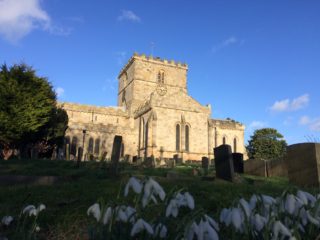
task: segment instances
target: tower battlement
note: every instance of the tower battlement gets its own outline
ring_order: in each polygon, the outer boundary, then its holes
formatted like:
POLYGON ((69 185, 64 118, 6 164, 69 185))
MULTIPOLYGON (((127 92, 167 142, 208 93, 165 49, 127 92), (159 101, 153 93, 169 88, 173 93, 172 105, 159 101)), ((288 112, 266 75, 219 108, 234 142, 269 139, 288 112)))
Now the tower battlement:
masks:
POLYGON ((188 65, 179 61, 165 59, 158 57, 153 56, 151 55, 147 56, 146 54, 140 54, 136 52, 132 56, 127 63, 121 70, 119 74, 118 79, 124 73, 135 60, 139 60, 143 61, 160 65, 170 66, 172 67, 179 68, 183 69, 188 70, 188 65))

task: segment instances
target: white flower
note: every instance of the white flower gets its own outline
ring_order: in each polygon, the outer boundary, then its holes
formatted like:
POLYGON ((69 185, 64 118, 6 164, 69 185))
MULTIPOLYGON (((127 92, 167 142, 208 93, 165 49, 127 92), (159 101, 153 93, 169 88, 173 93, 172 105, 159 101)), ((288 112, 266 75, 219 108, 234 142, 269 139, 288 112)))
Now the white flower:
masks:
POLYGON ((310 201, 312 205, 316 202, 316 198, 312 195, 310 193, 299 190, 297 193, 297 197, 302 201, 304 205, 308 205, 309 200, 310 201))
POLYGON ((247 217, 250 217, 251 213, 250 205, 249 204, 245 199, 241 198, 239 201, 240 205, 242 206, 243 210, 247 217))
POLYGON ((146 182, 144 186, 144 194, 142 200, 142 206, 145 207, 148 203, 150 199, 153 199, 154 202, 154 198, 153 194, 158 195, 161 200, 164 200, 165 197, 165 193, 162 187, 155 181, 151 178, 149 178, 146 182))
POLYGON ((24 208, 22 212, 24 214, 28 214, 30 216, 37 216, 39 213, 40 212, 46 208, 44 204, 40 204, 37 208, 33 205, 29 205, 24 208))
POLYGON ((255 214, 251 219, 251 223, 254 227, 256 231, 260 232, 263 228, 267 222, 267 219, 258 214, 255 214))
POLYGON ((189 192, 185 192, 184 195, 185 198, 187 202, 188 207, 193 210, 195 206, 194 199, 190 193, 189 192))
POLYGON ((2 224, 3 224, 7 226, 9 226, 12 221, 13 221, 13 217, 11 216, 5 216, 2 218, 2 222, 1 220, 2 224))
POLYGON ((116 220, 118 221, 127 222, 128 218, 124 210, 125 210, 125 207, 123 206, 118 207, 116 208, 117 216, 116 220))
POLYGON ((276 202, 274 198, 270 196, 266 195, 262 195, 262 199, 265 204, 270 205, 274 204, 276 202))
POLYGON ((100 206, 98 203, 96 203, 94 204, 88 208, 87 213, 87 215, 94 214, 92 215, 96 218, 97 222, 99 221, 101 217, 101 213, 100 206))
POLYGON ((278 235, 281 234, 284 236, 286 236, 291 237, 291 233, 290 232, 280 221, 276 221, 273 226, 273 239, 278 239, 278 235))
POLYGON ((236 229, 242 232, 242 226, 241 228, 243 221, 243 220, 240 209, 236 208, 233 208, 231 214, 231 221, 232 223, 235 228, 236 229))
POLYGON ((125 209, 125 212, 129 221, 132 223, 136 220, 135 219, 136 209, 129 206, 125 209))
POLYGON ((131 187, 135 193, 140 194, 142 190, 142 185, 139 179, 135 178, 136 177, 131 177, 125 187, 124 194, 124 196, 127 196, 129 192, 129 188, 131 187))
POLYGON ((158 234, 160 238, 166 238, 167 234, 167 227, 161 223, 160 223, 155 227, 155 231, 154 236, 158 236, 158 234))
MULTIPOLYGON (((202 233, 203 238, 201 238, 200 239, 198 234, 198 239, 214 240, 218 240, 219 238, 217 233, 215 229, 211 226, 210 225, 208 222, 209 221, 202 221, 200 222, 201 228, 198 229, 201 229, 203 231, 203 235, 202 233)), ((199 236, 201 237, 201 235, 199 236)))
POLYGON ((291 194, 288 194, 286 198, 285 204, 285 208, 288 213, 292 215, 295 211, 295 205, 296 199, 295 201, 295 196, 291 194))
POLYGON ((222 222, 226 224, 226 226, 229 226, 231 222, 232 211, 229 209, 224 208, 221 212, 220 215, 220 222, 222 222))
POLYGON ((171 199, 166 209, 166 217, 169 217, 171 214, 173 217, 177 217, 178 213, 178 204, 176 199, 171 199))
POLYGON ((38 232, 40 231, 40 227, 38 225, 35 227, 35 231, 38 232))
POLYGON ((309 221, 310 222, 315 225, 319 227, 320 225, 320 221, 314 217, 310 214, 309 210, 305 212, 307 213, 306 214, 309 221))
POLYGON ((194 238, 195 233, 197 235, 198 235, 199 229, 198 225, 194 222, 193 222, 190 227, 187 231, 185 235, 187 236, 185 236, 187 240, 193 240, 194 238))
POLYGON ((103 223, 104 225, 108 224, 112 217, 113 211, 111 207, 108 207, 105 212, 104 216, 103 217, 103 223))
POLYGON ((146 222, 142 219, 140 219, 142 218, 138 219, 136 223, 133 226, 131 232, 131 237, 135 236, 138 233, 144 230, 145 230, 151 235, 155 234, 154 233, 153 229, 150 224, 146 222))
POLYGON ((209 216, 205 214, 204 216, 207 221, 208 221, 211 226, 215 228, 215 230, 219 231, 219 226, 217 222, 209 216))

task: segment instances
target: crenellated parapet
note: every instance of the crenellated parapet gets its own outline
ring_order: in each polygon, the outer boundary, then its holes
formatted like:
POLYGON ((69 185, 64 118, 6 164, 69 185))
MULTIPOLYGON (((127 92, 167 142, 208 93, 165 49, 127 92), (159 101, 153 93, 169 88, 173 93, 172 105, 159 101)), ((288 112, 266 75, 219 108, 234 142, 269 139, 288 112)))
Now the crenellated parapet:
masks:
POLYGON ((241 123, 231 119, 209 119, 209 127, 218 127, 222 129, 242 130, 244 130, 246 126, 241 123))
POLYGON ((59 102, 58 105, 58 107, 60 107, 67 111, 71 111, 87 113, 92 113, 117 116, 125 117, 129 117, 128 112, 127 113, 123 107, 114 106, 116 107, 107 107, 88 105, 74 103, 64 102, 59 102))
POLYGON ((163 65, 171 67, 180 68, 186 70, 188 70, 188 65, 185 63, 184 63, 177 61, 165 59, 163 59, 159 57, 155 57, 151 55, 148 56, 144 54, 138 54, 136 51, 127 63, 121 70, 118 77, 119 79, 123 73, 126 72, 129 67, 135 60, 139 60, 147 62, 154 63, 159 65, 163 65))

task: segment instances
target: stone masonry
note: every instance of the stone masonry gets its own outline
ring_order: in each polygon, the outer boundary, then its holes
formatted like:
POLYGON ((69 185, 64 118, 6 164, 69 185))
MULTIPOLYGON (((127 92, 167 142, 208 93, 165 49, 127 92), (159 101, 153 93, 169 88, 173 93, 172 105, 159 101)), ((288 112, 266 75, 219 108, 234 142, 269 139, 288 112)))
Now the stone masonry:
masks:
POLYGON ((245 153, 244 142, 244 125, 229 119, 225 120, 211 119, 211 105, 204 106, 199 103, 188 94, 187 85, 187 77, 188 65, 177 62, 141 55, 135 53, 121 71, 118 77, 119 82, 118 89, 118 107, 103 107, 91 106, 69 103, 60 103, 61 107, 67 111, 69 118, 69 127, 66 134, 66 144, 70 144, 70 153, 76 157, 78 147, 84 147, 84 156, 92 155, 96 157, 104 155, 110 159, 114 136, 119 135, 123 137, 122 156, 127 155, 143 157, 148 157, 152 155, 156 158, 171 158, 176 154, 184 160, 200 160, 203 156, 213 159, 213 148, 223 144, 230 144, 233 152, 245 153))

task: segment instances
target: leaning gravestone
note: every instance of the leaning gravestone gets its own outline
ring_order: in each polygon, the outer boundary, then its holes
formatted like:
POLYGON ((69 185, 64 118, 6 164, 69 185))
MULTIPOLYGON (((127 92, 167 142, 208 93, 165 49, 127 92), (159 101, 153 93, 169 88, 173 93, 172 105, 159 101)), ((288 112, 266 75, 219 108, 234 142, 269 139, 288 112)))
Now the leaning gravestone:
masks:
POLYGON ((292 183, 302 187, 308 186, 311 187, 320 187, 320 143, 302 143, 298 144, 294 144, 287 147, 287 153, 285 159, 286 165, 287 165, 289 181, 292 183))
POLYGON ((114 138, 112 152, 111 159, 111 163, 110 172, 111 176, 118 176, 119 172, 119 164, 120 156, 122 141, 122 136, 120 136, 116 135, 114 138))
POLYGON ((214 148, 215 164, 216 173, 216 177, 229 181, 233 181, 234 175, 233 159, 232 158, 231 146, 229 145, 221 145, 218 147, 214 148))
POLYGON ((209 168, 209 161, 208 157, 202 157, 202 168, 206 170, 210 169, 209 168))
POLYGON ((239 173, 244 173, 244 169, 243 154, 239 153, 232 153, 233 162, 234 168, 234 172, 239 173))
POLYGON ((65 156, 66 154, 66 160, 70 160, 70 145, 68 144, 66 144, 65 153, 66 151, 65 156))

